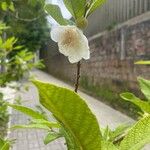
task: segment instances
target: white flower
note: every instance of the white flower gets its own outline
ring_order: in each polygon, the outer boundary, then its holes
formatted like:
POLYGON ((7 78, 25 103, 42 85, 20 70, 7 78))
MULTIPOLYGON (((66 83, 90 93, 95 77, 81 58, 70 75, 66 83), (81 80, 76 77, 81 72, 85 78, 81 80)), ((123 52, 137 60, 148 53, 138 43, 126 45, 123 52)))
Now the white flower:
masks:
POLYGON ((91 58, 90 57, 90 54, 88 42, 87 38, 85 36, 81 30, 80 30, 75 26, 59 26, 52 28, 51 35, 52 40, 55 40, 53 41, 58 42, 59 52, 66 56, 67 56, 70 62, 73 63, 79 62, 82 58, 87 59, 91 58))

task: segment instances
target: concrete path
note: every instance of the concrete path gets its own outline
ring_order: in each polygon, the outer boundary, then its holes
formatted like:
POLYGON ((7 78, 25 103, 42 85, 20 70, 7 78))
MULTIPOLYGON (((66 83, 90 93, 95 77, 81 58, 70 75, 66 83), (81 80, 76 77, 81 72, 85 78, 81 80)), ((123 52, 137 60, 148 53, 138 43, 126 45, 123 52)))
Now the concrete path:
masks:
MULTIPOLYGON (((17 130, 10 133, 9 137, 15 139, 17 139, 16 142, 13 147, 12 150, 66 150, 66 148, 64 144, 64 139, 60 139, 51 143, 46 146, 43 143, 43 139, 45 135, 44 131, 34 130, 29 130, 26 129, 22 130, 17 130)), ((121 113, 104 104, 96 99, 82 92, 79 92, 80 96, 85 100, 91 109, 92 111, 96 116, 101 127, 104 127, 108 125, 112 128, 114 128, 120 124, 127 123, 132 123, 133 121, 132 119, 121 113)), ((23 104, 29 107, 35 107, 35 105, 39 105, 38 98, 38 94, 36 88, 33 86, 31 86, 29 91, 21 94, 24 101, 24 103, 23 104)), ((35 73, 36 78, 45 82, 48 82, 53 83, 60 86, 65 87, 72 89, 74 88, 71 86, 59 80, 48 74, 38 70, 33 71, 34 75, 35 73)), ((28 119, 29 118, 20 113, 13 110, 13 113, 11 119, 11 125, 18 124, 22 124, 27 123, 28 119)))

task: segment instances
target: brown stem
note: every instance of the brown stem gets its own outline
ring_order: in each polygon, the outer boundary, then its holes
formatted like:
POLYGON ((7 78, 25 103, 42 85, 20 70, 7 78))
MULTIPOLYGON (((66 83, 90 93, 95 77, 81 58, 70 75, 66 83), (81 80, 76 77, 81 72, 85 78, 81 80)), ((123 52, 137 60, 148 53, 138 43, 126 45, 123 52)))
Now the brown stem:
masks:
POLYGON ((77 93, 79 85, 80 73, 81 63, 80 60, 77 64, 77 73, 75 87, 75 92, 77 93))

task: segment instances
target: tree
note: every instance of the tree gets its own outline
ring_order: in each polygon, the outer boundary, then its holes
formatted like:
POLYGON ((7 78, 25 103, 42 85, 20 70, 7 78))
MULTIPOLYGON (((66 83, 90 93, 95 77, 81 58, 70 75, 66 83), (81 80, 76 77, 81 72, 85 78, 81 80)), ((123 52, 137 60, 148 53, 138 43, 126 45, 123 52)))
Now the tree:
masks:
POLYGON ((49 30, 46 17, 46 14, 43 8, 45 0, 41 1, 29 0, 15 0, 14 3, 15 10, 13 11, 8 11, 3 13, 0 17, 4 18, 2 19, 7 25, 11 27, 8 34, 6 35, 11 36, 15 36, 18 40, 17 44, 21 45, 25 45, 26 48, 31 51, 35 51, 39 49, 44 46, 44 44, 48 41, 49 37, 49 30))

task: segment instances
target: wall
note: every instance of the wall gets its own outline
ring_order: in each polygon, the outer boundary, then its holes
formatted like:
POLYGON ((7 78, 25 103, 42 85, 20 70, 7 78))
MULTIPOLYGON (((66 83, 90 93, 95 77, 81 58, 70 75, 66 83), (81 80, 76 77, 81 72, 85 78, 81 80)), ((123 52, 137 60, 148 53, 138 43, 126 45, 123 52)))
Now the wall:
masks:
POLYGON ((94 12, 89 18, 89 26, 86 31, 87 35, 90 36, 91 36, 97 33, 98 32, 104 31, 105 29, 109 29, 113 27, 118 24, 119 24, 128 20, 144 13, 150 11, 150 0, 106 0, 106 3, 101 7, 94 12))

